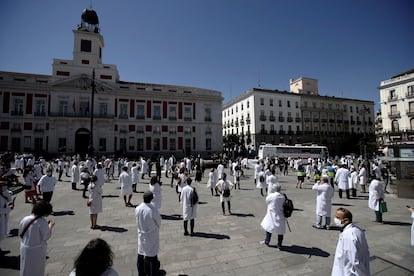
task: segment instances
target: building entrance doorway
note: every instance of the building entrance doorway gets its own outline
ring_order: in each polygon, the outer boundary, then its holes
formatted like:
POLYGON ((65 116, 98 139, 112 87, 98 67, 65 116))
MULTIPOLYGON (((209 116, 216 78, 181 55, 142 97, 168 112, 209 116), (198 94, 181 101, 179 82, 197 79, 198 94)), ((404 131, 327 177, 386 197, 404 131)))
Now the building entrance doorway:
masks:
POLYGON ((88 154, 88 149, 90 137, 90 132, 89 130, 84 128, 81 128, 77 130, 75 134, 75 153, 78 154, 85 155, 87 152, 88 154))

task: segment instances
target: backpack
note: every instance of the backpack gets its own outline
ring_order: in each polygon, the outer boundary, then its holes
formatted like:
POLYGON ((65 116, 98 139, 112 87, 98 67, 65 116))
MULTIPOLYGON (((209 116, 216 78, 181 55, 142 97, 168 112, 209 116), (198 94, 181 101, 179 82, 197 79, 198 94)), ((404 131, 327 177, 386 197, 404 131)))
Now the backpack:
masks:
POLYGON ((198 203, 199 199, 198 194, 195 188, 193 188, 193 190, 190 195, 190 197, 191 205, 193 206, 198 203))
POLYGON ((285 198, 285 200, 283 204, 283 211, 285 218, 287 218, 291 217, 292 213, 293 213, 294 209, 293 201, 286 196, 286 194, 284 194, 285 198))
POLYGON ((225 188, 223 192, 223 197, 229 197, 230 195, 230 189, 229 188, 225 188))
POLYGON ((264 175, 260 175, 259 180, 260 182, 264 182, 265 180, 264 175))

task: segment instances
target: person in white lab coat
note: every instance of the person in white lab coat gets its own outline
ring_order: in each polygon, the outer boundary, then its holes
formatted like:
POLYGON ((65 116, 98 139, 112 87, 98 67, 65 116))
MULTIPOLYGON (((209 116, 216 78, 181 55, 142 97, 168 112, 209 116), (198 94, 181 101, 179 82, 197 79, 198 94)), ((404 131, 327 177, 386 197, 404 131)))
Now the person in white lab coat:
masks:
POLYGON ((414 207, 411 207, 407 206, 409 211, 411 212, 411 217, 413 220, 412 226, 411 229, 411 246, 414 246, 414 207))
POLYGON ((227 202, 228 208, 228 213, 231 214, 231 191, 233 187, 233 185, 229 180, 228 182, 226 173, 222 173, 222 174, 219 181, 217 182, 215 187, 217 191, 220 195, 220 199, 223 215, 225 215, 225 202, 227 202))
POLYGON ((139 170, 140 168, 138 163, 134 162, 132 165, 131 172, 131 176, 132 186, 133 192, 137 192, 137 186, 139 178, 139 170))
POLYGON ((358 173, 359 183, 361 189, 361 193, 366 193, 367 174, 366 167, 365 169, 365 164, 362 164, 358 173))
POLYGON ((156 176, 152 176, 149 185, 149 189, 153 194, 153 198, 152 202, 156 207, 159 210, 161 208, 162 202, 161 184, 159 180, 158 182, 158 177, 156 176))
POLYGON ((271 238, 272 234, 278 234, 278 239, 277 246, 278 250, 282 250, 282 244, 284 235, 286 231, 286 219, 283 212, 283 206, 285 199, 285 195, 281 193, 281 185, 277 184, 273 186, 274 192, 270 193, 266 196, 267 210, 266 214, 261 223, 261 226, 266 232, 265 240, 261 242, 262 244, 269 245, 271 238))
POLYGON ((382 223, 383 221, 382 214, 379 210, 379 205, 384 199, 384 191, 382 183, 383 182, 378 179, 373 179, 370 184, 369 187, 369 195, 368 204, 369 208, 373 210, 375 212, 376 218, 376 222, 382 223))
POLYGON ((350 168, 350 172, 348 180, 348 189, 349 189, 352 196, 353 197, 357 197, 357 189, 356 189, 358 181, 358 174, 354 166, 351 166, 350 168))
POLYGON ((312 227, 319 229, 326 228, 324 229, 330 230, 331 214, 332 199, 334 195, 334 191, 332 187, 329 183, 329 176, 326 175, 322 175, 321 180, 314 184, 312 188, 313 190, 317 191, 316 206, 316 224, 312 227), (325 216, 325 222, 326 220, 325 226, 322 226, 322 217, 325 216))
MULTIPOLYGON (((11 193, 7 188, 7 182, 5 181, 0 181, 0 241, 8 237, 9 229, 9 215, 10 211, 14 208, 14 204, 12 199, 11 197, 11 193)), ((2 252, 1 248, 0 252, 2 252)))
POLYGON ((194 189, 191 185, 192 179, 188 177, 186 180, 187 185, 183 187, 180 196, 180 202, 182 203, 183 207, 184 234, 185 236, 189 235, 193 236, 194 234, 194 229, 195 219, 197 215, 197 205, 199 204, 192 204, 191 201, 191 197, 194 190, 194 189), (190 221, 190 234, 188 231, 188 221, 190 221))
POLYGON ((337 170, 335 175, 334 182, 337 183, 339 191, 339 197, 342 198, 342 194, 344 190, 345 190, 347 198, 350 199, 350 196, 348 187, 348 183, 349 171, 346 167, 346 165, 342 164, 338 170, 337 170))
POLYGON ((92 176, 93 181, 90 182, 88 186, 89 196, 87 203, 89 207, 89 211, 91 224, 91 229, 100 229, 101 227, 97 224, 98 214, 103 212, 103 197, 102 199, 103 192, 103 187, 105 179, 105 172, 101 163, 98 163, 97 168, 93 173, 93 178, 92 176))
POLYGON ((71 168, 71 176, 72 190, 77 190, 76 186, 79 182, 80 178, 80 171, 78 166, 78 162, 76 161, 74 161, 73 166, 71 168))
POLYGON ((47 246, 47 241, 51 236, 54 225, 53 221, 48 221, 44 218, 52 213, 52 205, 48 202, 42 200, 34 204, 32 210, 32 214, 23 218, 19 225, 19 235, 21 239, 20 244, 20 276, 44 275, 45 273, 47 246))
POLYGON ((123 197, 125 205, 126 207, 132 206, 131 201, 132 196, 133 194, 132 183, 131 178, 127 171, 128 171, 128 167, 124 166, 123 168, 122 166, 122 172, 120 176, 119 177, 119 181, 121 188, 121 196, 123 197))
POLYGON ((369 264, 370 258, 368 244, 366 239, 364 230, 352 223, 352 214, 348 209, 342 208, 338 208, 336 212, 335 221, 336 225, 342 228, 342 232, 340 233, 336 249, 331 275, 334 276, 349 275, 370 276, 370 268, 369 264))
POLYGON ((157 255, 159 251, 159 234, 161 221, 161 217, 158 210, 151 202, 153 198, 152 192, 146 191, 143 196, 144 202, 135 208, 135 212, 138 236, 138 248, 137 267, 139 275, 159 275, 160 264, 157 255))

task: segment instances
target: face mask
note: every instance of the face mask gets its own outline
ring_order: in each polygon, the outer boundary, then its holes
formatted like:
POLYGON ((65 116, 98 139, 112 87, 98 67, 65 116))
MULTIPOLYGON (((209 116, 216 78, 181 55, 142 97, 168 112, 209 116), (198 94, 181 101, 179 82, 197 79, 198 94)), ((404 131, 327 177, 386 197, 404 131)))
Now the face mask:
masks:
POLYGON ((343 227, 341 220, 335 217, 334 220, 334 221, 336 225, 336 226, 341 227, 343 227))

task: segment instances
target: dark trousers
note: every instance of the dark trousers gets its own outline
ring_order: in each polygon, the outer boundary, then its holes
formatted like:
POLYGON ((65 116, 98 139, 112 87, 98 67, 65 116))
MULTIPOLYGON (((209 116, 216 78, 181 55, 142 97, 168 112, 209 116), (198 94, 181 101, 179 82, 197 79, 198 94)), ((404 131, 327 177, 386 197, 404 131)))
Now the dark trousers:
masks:
POLYGON ((83 189, 83 197, 86 198, 86 194, 87 188, 89 183, 83 182, 84 183, 80 183, 84 186, 83 189))
POLYGON ((159 275, 159 272, 160 264, 158 260, 157 256, 151 257, 145 256, 138 254, 137 261, 138 276, 155 276, 159 275))
POLYGON ((76 186, 76 182, 72 182, 72 190, 76 190, 77 189, 76 186))
POLYGON ((379 211, 375 211, 376 218, 376 222, 383 222, 382 213, 379 211))
MULTIPOLYGON (((231 205, 230 201, 227 201, 228 209, 229 213, 231 213, 231 205)), ((221 203, 223 214, 225 214, 225 204, 226 203, 222 202, 221 203)))
MULTIPOLYGON (((269 245, 271 239, 272 233, 266 231, 265 242, 266 245, 269 245)), ((280 247, 282 246, 283 239, 283 235, 278 235, 278 241, 277 246, 280 247)))
POLYGON ((51 192, 44 192, 42 193, 43 197, 43 200, 50 203, 51 199, 52 199, 53 191, 51 192))
MULTIPOLYGON (((346 195, 347 198, 350 199, 350 194, 349 189, 345 189, 346 195)), ((338 193, 339 191, 339 197, 342 198, 342 196, 343 190, 341 189, 339 189, 338 193)))

